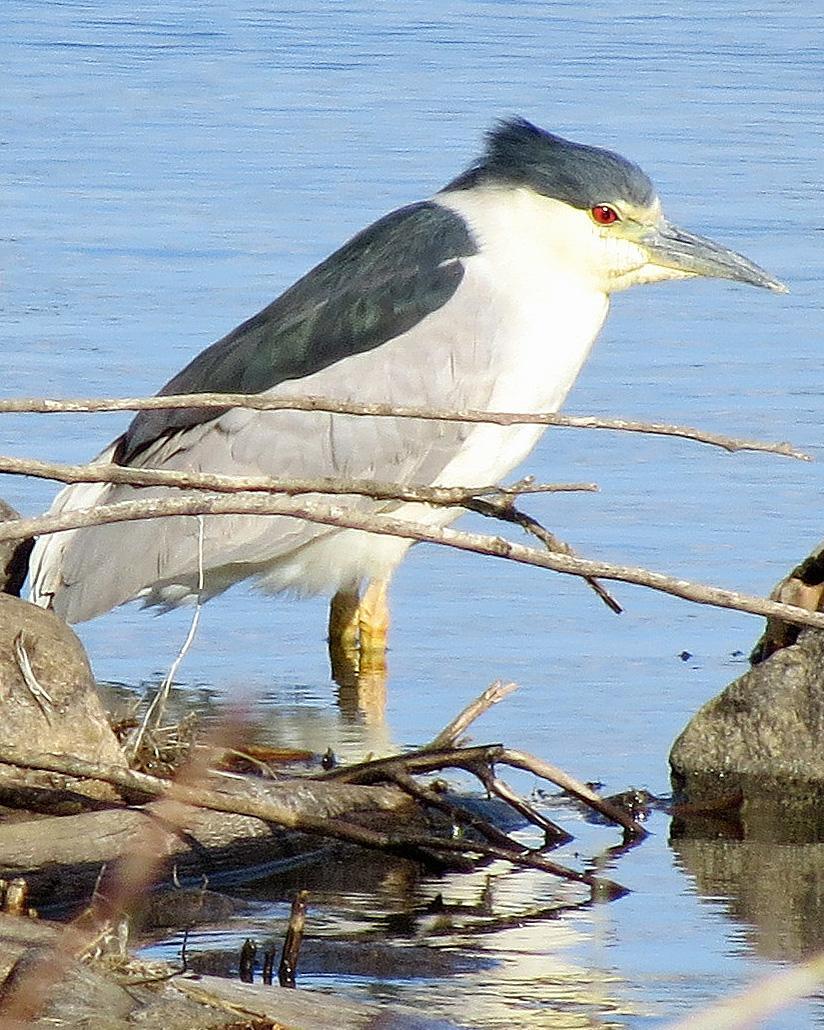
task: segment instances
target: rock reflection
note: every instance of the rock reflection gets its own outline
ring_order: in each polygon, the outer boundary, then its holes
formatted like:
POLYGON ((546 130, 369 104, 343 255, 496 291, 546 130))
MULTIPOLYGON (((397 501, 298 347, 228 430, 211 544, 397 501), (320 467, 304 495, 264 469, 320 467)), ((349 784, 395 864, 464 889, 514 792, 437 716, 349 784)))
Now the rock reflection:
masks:
POLYGON ((785 798, 767 795, 758 800, 749 795, 740 820, 731 822, 708 819, 673 820, 670 842, 678 863, 693 880, 700 896, 722 902, 733 920, 742 925, 755 953, 771 960, 798 960, 824 947, 824 839, 820 824, 820 808, 816 819, 805 818, 804 809, 790 807, 785 798))

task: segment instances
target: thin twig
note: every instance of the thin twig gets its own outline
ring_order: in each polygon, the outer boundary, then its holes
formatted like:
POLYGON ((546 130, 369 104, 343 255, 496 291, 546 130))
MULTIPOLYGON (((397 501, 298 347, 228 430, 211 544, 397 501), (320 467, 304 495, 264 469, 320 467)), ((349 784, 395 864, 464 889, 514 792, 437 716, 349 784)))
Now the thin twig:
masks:
POLYGON ((583 783, 559 768, 531 754, 508 748, 503 748, 499 759, 502 763, 530 772, 553 783, 598 812, 606 818, 622 826, 633 836, 637 838, 647 836, 647 831, 622 808, 601 797, 583 783))
POLYGON ((543 568, 573 576, 608 579, 635 584, 700 604, 744 612, 758 616, 779 618, 797 625, 824 628, 824 613, 811 612, 803 608, 727 589, 701 584, 636 567, 578 558, 527 547, 502 538, 438 527, 380 515, 371 515, 334 505, 326 505, 305 500, 299 502, 266 496, 209 497, 205 496, 118 502, 110 505, 0 523, 0 540, 16 539, 115 522, 158 518, 172 515, 227 514, 265 515, 282 514, 320 524, 421 541, 543 568))
POLYGON ((475 721, 487 711, 517 689, 517 684, 510 682, 496 681, 488 687, 472 702, 467 706, 445 727, 438 734, 424 749, 439 750, 446 748, 459 746, 461 737, 471 723, 475 721))
POLYGON ((440 751, 433 750, 430 745, 415 751, 338 768, 315 774, 314 779, 351 783, 372 784, 393 776, 398 769, 406 773, 426 773, 449 767, 463 768, 473 775, 478 776, 478 769, 500 763, 523 769, 561 786, 608 819, 621 826, 637 839, 646 836, 646 830, 624 810, 602 799, 583 784, 551 765, 526 753, 508 749, 499 744, 456 748, 446 748, 440 751))
POLYGON ((203 559, 204 537, 204 523, 203 516, 198 516, 198 539, 197 562, 198 575, 197 588, 197 599, 187 635, 161 684, 148 707, 141 723, 132 740, 127 743, 126 752, 132 757, 138 755, 145 734, 150 725, 155 729, 160 725, 174 680, 178 670, 193 644, 201 617, 203 605, 202 597, 204 584, 204 563, 203 559))
MULTIPOLYGON (((514 508, 512 499, 523 494, 597 491, 597 485, 590 483, 536 484, 531 476, 507 486, 455 487, 408 486, 365 479, 322 478, 308 479, 282 479, 264 476, 238 476, 147 467, 139 468, 95 461, 87 465, 72 465, 0 456, 0 473, 31 476, 68 483, 112 483, 143 487, 157 486, 225 493, 259 492, 283 494, 290 497, 308 494, 365 496, 377 501, 400 501, 425 503, 437 506, 459 506, 486 516, 517 524, 540 539, 550 551, 573 555, 572 549, 534 519, 514 508)), ((597 581, 588 580, 588 584, 613 611, 620 613, 622 608, 597 581)))
POLYGON ((32 667, 30 658, 24 642, 24 632, 20 631, 14 638, 14 651, 17 665, 26 686, 39 708, 48 726, 52 725, 51 712, 55 702, 46 689, 38 680, 32 667))
POLYGON ((91 398, 79 399, 15 398, 0 400, 0 413, 67 413, 157 410, 186 408, 201 409, 224 409, 242 407, 258 410, 280 410, 319 411, 356 416, 386 417, 501 425, 505 426, 527 424, 575 428, 614 430, 683 438, 722 448, 731 452, 743 450, 766 452, 811 461, 811 456, 785 442, 773 443, 732 437, 667 423, 585 416, 560 415, 556 413, 492 412, 471 409, 458 411, 406 405, 361 404, 320 397, 275 397, 264 394, 232 394, 198 393, 191 394, 133 398, 91 398))
POLYGON ((527 821, 542 830, 548 843, 555 844, 565 843, 573 839, 570 834, 553 821, 549 819, 522 798, 507 784, 496 775, 490 766, 480 764, 474 771, 488 792, 502 800, 521 815, 527 821))
POLYGON ((503 846, 526 851, 528 849, 516 842, 503 831, 475 813, 446 798, 431 787, 419 784, 413 777, 397 768, 389 773, 387 781, 395 784, 423 805, 436 809, 447 815, 450 820, 457 825, 470 828, 480 833, 489 841, 503 846))
MULTIPOLYGON (((473 497, 462 503, 467 510, 489 517, 516 524, 542 542, 550 552, 564 554, 574 557, 575 553, 571 546, 558 538, 534 518, 516 508, 511 500, 492 499, 473 497)), ((622 614, 623 608, 598 581, 591 577, 584 577, 586 582, 601 600, 616 614, 622 614)))

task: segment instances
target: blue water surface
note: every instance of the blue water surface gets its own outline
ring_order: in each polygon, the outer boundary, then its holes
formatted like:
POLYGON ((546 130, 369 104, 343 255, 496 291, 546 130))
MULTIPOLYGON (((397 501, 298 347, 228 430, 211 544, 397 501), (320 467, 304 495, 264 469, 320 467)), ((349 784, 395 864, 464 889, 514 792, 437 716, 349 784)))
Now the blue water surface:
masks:
MULTIPOLYGON (((620 150, 652 175, 672 219, 744 252, 791 286, 786 297, 715 281, 674 284, 619 295, 593 357, 566 404, 571 412, 682 422, 737 436, 788 439, 820 459, 823 376, 821 149, 824 130, 824 12, 818 0, 717 5, 620 2, 341 2, 49 2, 5 0, 0 13, 0 334, 4 397, 151 394, 196 352, 254 312, 355 231, 391 207, 430 195, 471 159, 493 118, 518 112, 563 135, 620 150)), ((631 785, 667 792, 669 745, 694 710, 745 668, 743 659, 760 631, 758 620, 622 585, 613 588, 627 611, 613 616, 578 580, 420 546, 395 577, 389 703, 384 722, 341 716, 325 664, 325 602, 271 600, 239 587, 205 608, 197 642, 178 675, 181 684, 214 697, 246 702, 270 726, 272 740, 353 754, 427 740, 492 679, 516 679, 521 690, 485 717, 477 736, 510 742, 615 790, 631 785)), ((656 1027, 823 944, 821 927, 796 933, 723 888, 712 892, 669 845, 664 816, 654 822, 655 838, 625 858, 615 872, 634 892, 626 900, 557 921, 552 932, 494 941, 508 974, 484 988, 475 981, 438 1002, 443 1015, 472 1026, 656 1027), (508 1018, 490 1001, 494 995, 516 1006, 508 1018)), ((822 465, 766 455, 731 454, 686 442, 602 432, 553 430, 523 468, 542 480, 597 481, 601 493, 534 498, 528 508, 581 553, 764 595, 821 537, 822 465)), ((137 689, 163 675, 185 635, 190 615, 184 610, 156 620, 130 606, 79 628, 98 677, 137 689)), ((0 419, 0 453, 68 461, 87 460, 125 426, 128 416, 5 416, 0 419)), ((0 495, 29 515, 43 510, 55 490, 46 483, 3 477, 0 495)), ((813 1001, 772 1019, 770 1028, 811 1027, 822 1012, 813 1001)))

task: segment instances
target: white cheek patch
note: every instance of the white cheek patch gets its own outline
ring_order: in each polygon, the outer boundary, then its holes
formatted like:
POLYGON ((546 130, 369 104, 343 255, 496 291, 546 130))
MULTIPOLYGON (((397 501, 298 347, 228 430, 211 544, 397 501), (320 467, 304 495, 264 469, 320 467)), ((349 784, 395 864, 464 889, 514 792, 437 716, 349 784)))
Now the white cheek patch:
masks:
MULTIPOLYGON (((645 249, 631 241, 613 236, 602 238, 605 271, 611 280, 620 279, 631 273, 639 273, 648 262, 648 255, 645 249)), ((641 282, 646 280, 640 279, 633 279, 633 281, 641 282)))

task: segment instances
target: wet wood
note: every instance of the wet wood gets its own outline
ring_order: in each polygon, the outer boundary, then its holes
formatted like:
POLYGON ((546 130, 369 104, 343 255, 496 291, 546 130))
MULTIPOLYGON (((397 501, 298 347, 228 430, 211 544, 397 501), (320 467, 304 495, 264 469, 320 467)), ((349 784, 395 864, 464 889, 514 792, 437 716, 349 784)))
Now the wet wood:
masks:
MULTIPOLYGON (((76 904, 93 886, 102 865, 113 861, 143 838, 154 817, 154 804, 138 808, 112 808, 73 815, 0 824, 0 876, 26 876, 37 907, 76 904)), ((174 874, 179 882, 200 882, 205 875, 211 883, 239 881, 285 862, 293 862, 299 854, 313 854, 326 845, 316 837, 281 830, 260 819, 247 816, 193 809, 184 832, 172 838, 168 851, 165 880, 174 874)), ((389 787, 350 787, 346 785, 314 785, 303 782, 291 788, 289 784, 254 784, 255 795, 288 801, 297 812, 304 808, 318 816, 358 811, 376 820, 384 812, 396 818, 403 810, 411 814, 411 801, 402 791, 389 787)))
MULTIPOLYGON (((104 1027, 108 1030, 132 1030, 136 1024, 147 1030, 228 1030, 239 1027, 272 1030, 277 1027, 289 1027, 293 1030, 356 1030, 376 1025, 380 1018, 400 1030, 411 1024, 402 1013, 327 995, 232 981, 213 976, 179 974, 174 967, 160 963, 142 963, 127 959, 115 963, 109 959, 71 963, 67 978, 47 997, 44 1009, 29 1026, 76 1030, 77 1026, 104 1027)), ((5 1004, 16 988, 32 987, 26 980, 33 965, 57 949, 64 929, 56 924, 0 914, 0 1004, 5 1004)))
POLYGON ((278 973, 278 979, 281 987, 294 989, 296 985, 296 975, 299 955, 304 935, 307 907, 308 891, 300 889, 293 900, 278 973))

